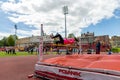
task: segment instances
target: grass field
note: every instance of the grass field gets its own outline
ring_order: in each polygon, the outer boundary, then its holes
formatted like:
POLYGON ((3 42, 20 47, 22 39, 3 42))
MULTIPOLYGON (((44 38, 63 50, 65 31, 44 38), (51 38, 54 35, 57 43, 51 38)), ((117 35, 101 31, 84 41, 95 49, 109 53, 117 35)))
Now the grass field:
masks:
MULTIPOLYGON (((35 52, 33 52, 33 54, 27 52, 16 52, 16 54, 9 54, 5 52, 2 52, 2 51, 0 52, 0 57, 9 57, 9 56, 28 56, 28 55, 38 55, 38 53, 35 52)), ((57 52, 48 52, 46 54, 51 54, 52 53, 52 54, 57 54, 57 52)), ((45 54, 45 53, 44 53, 45 54)))
POLYGON ((9 54, 5 52, 0 52, 0 57, 4 57, 15 56, 24 56, 33 55, 37 55, 36 52, 33 52, 33 54, 26 52, 16 52, 16 54, 11 54, 13 53, 9 54))

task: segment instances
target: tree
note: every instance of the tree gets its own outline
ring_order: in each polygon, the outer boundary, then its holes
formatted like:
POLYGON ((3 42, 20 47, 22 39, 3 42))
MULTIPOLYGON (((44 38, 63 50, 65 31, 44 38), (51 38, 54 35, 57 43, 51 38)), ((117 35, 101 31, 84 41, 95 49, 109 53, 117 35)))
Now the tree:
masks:
POLYGON ((79 38, 78 37, 74 37, 76 36, 72 33, 68 35, 68 38, 74 38, 76 40, 74 41, 79 41, 79 38))
POLYGON ((7 42, 7 38, 5 37, 1 40, 3 41, 3 45, 4 47, 8 45, 7 42))
POLYGON ((4 38, 0 40, 0 46, 5 46, 3 47, 8 46, 14 46, 15 44, 15 40, 17 40, 19 38, 15 35, 11 35, 8 37, 4 37, 4 38))
POLYGON ((0 42, 0 46, 3 46, 3 43, 1 39, 0 42))
POLYGON ((0 41, 0 46, 4 46, 4 47, 8 45, 7 42, 7 38, 5 37, 1 40, 0 41))
POLYGON ((15 42, 15 37, 12 35, 10 35, 7 40, 9 46, 14 46, 15 42))
POLYGON ((72 33, 71 32, 68 36, 68 38, 74 38, 76 36, 72 33))
POLYGON ((14 39, 18 40, 18 36, 17 35, 13 35, 14 39))

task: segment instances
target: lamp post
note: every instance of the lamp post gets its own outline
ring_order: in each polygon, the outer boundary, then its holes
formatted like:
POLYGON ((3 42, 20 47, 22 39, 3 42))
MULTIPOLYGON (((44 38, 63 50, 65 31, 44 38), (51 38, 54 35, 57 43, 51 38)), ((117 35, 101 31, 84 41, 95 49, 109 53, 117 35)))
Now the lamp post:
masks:
POLYGON ((68 6, 64 6, 63 8, 63 12, 65 16, 65 38, 67 38, 67 33, 66 20, 66 14, 68 14, 68 6))

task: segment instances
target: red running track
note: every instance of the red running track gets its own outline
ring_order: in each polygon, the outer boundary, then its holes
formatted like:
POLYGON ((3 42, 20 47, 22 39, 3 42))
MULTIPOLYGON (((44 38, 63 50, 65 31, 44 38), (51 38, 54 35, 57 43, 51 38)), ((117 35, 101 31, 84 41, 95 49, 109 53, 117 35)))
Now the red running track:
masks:
MULTIPOLYGON (((4 57, 0 58, 0 80, 31 80, 27 78, 28 75, 33 74, 34 70, 34 66, 38 59, 38 56, 36 55, 33 55, 29 56, 20 56, 8 57, 4 57)), ((56 56, 58 55, 45 55, 44 57, 45 59, 56 56)))

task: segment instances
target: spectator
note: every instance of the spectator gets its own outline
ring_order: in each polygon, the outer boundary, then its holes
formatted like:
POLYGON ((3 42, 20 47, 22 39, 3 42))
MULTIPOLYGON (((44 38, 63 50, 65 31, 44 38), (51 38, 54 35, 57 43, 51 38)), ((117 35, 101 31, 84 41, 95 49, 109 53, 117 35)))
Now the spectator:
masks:
POLYGON ((111 49, 108 49, 108 55, 111 55, 112 53, 111 49))
POLYGON ((111 44, 109 44, 108 51, 108 55, 111 55, 112 53, 112 49, 111 44))
POLYGON ((13 48, 13 54, 16 54, 15 48, 13 48))
POLYGON ((99 40, 97 40, 96 45, 96 54, 100 54, 100 50, 101 44, 99 40))
POLYGON ((82 48, 79 48, 78 50, 78 54, 84 54, 82 52, 82 48))
POLYGON ((31 53, 32 55, 33 53, 33 48, 30 49, 31 53))

